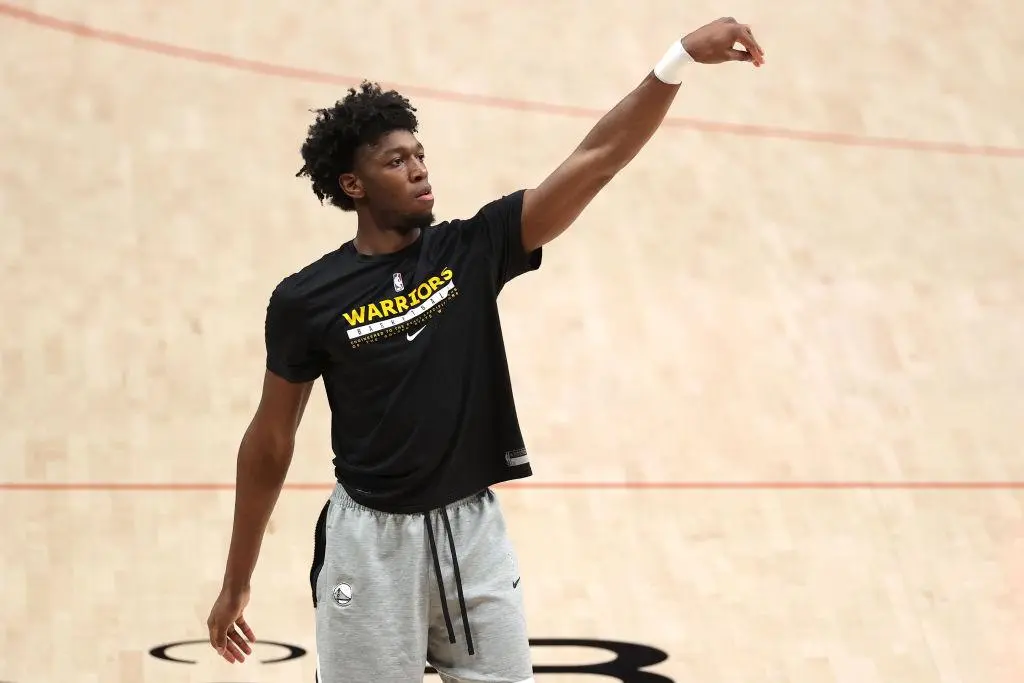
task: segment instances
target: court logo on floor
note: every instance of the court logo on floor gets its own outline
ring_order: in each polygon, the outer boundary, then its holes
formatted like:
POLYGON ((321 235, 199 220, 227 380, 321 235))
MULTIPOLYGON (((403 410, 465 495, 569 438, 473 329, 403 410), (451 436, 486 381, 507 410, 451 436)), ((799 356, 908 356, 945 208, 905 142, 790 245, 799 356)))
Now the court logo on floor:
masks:
MULTIPOLYGON (((623 683, 676 683, 675 679, 649 670, 669 658, 666 652, 654 646, 631 642, 583 638, 530 638, 531 647, 551 650, 569 650, 570 656, 558 664, 558 655, 554 656, 555 662, 546 661, 535 663, 534 674, 580 676, 606 681, 619 681, 623 683), (573 650, 597 651, 583 661, 573 650)), ((171 663, 196 665, 200 657, 216 657, 208 640, 188 640, 156 646, 148 652, 152 657, 171 663)), ((306 649, 298 645, 281 642, 259 640, 252 646, 260 664, 276 664, 299 659, 307 654, 306 649)), ((437 674, 429 665, 424 671, 425 675, 437 674)))
MULTIPOLYGON (((150 656, 163 661, 181 664, 198 664, 199 657, 216 656, 209 640, 186 640, 158 645, 149 651, 150 656)), ((307 654, 306 649, 298 645, 287 643, 259 639, 251 644, 254 656, 259 657, 258 661, 262 664, 277 664, 299 659, 307 654)))

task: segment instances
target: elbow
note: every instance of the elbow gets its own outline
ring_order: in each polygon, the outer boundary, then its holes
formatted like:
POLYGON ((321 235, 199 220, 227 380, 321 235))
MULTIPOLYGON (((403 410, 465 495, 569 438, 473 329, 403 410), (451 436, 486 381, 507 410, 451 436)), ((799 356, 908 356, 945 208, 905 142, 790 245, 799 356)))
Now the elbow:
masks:
POLYGON ((283 430, 270 430, 253 423, 244 435, 239 450, 239 467, 252 472, 258 472, 267 477, 273 479, 283 475, 288 471, 294 450, 295 441, 294 434, 283 430))
POLYGON ((624 168, 629 161, 629 157, 610 144, 587 148, 582 148, 579 152, 581 159, 580 167, 587 170, 587 179, 598 186, 602 186, 612 180, 618 172, 624 168))
POLYGON ((596 176, 604 179, 604 183, 610 181, 636 157, 642 148, 642 141, 636 140, 624 133, 604 140, 596 141, 584 141, 577 153, 581 155, 585 166, 596 176))

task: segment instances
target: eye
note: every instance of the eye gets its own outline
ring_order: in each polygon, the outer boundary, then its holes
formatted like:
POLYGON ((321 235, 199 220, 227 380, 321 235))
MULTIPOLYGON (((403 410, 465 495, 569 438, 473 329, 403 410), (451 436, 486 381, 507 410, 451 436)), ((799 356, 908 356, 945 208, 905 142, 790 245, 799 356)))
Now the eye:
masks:
POLYGON ((402 161, 401 157, 393 157, 388 163, 389 166, 396 167, 402 163, 402 161))

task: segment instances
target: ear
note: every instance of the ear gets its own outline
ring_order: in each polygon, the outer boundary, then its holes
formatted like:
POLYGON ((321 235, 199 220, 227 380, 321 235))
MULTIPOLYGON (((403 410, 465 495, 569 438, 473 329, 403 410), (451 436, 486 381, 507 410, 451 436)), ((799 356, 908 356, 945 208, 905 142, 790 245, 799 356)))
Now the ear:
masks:
POLYGON ((365 189, 360 179, 353 173, 343 173, 339 178, 339 184, 342 190, 349 196, 355 200, 361 199, 365 197, 365 189))

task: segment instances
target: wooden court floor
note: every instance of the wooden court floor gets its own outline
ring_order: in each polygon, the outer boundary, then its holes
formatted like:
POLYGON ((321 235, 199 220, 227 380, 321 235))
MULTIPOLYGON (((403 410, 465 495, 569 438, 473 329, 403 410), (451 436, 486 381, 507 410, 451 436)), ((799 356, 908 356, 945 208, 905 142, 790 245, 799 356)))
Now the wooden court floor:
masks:
POLYGON ((544 268, 509 287, 501 302, 520 411, 537 476, 499 491, 521 557, 539 681, 730 683, 1009 683, 1024 680, 1024 84, 1019 74, 1024 4, 1010 0, 806 0, 713 2, 537 0, 490 4, 465 0, 289 3, 20 0, 0 3, 0 268, 0 520, 0 681, 12 683, 264 683, 312 680, 315 658, 307 579, 313 523, 331 484, 327 408, 319 387, 300 433, 295 463, 262 552, 248 618, 261 641, 255 661, 231 668, 203 647, 206 614, 218 588, 230 527, 235 448, 257 400, 263 366, 262 325, 267 296, 277 280, 352 236, 352 218, 319 204, 295 174, 310 108, 331 103, 364 76, 404 90, 418 106, 441 218, 465 215, 496 195, 539 182, 681 33, 726 12, 752 24, 768 55, 767 67, 694 68, 664 129, 545 257, 544 268), (652 661, 646 678, 628 672, 652 661))

